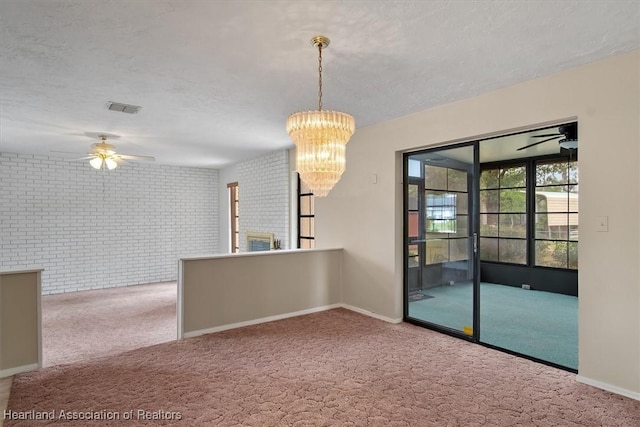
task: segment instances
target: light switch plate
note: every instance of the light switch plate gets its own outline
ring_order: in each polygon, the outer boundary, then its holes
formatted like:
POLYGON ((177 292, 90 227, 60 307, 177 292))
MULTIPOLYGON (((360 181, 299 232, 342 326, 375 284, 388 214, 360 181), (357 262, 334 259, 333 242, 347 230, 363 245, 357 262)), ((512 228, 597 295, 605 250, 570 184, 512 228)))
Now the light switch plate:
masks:
POLYGON ((596 231, 601 232, 608 232, 608 216, 598 216, 597 219, 596 227, 596 231))

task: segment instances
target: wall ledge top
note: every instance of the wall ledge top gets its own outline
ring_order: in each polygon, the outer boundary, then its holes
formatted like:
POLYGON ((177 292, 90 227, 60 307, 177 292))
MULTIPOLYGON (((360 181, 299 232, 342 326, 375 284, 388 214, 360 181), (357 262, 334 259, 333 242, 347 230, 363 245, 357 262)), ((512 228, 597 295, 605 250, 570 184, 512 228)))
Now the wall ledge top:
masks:
POLYGON ((276 250, 252 252, 232 253, 227 253, 197 256, 184 257, 180 258, 180 262, 224 258, 229 258, 253 256, 267 256, 272 255, 304 253, 315 252, 338 251, 342 251, 344 248, 328 248, 324 249, 294 249, 276 250))
POLYGON ((12 270, 0 271, 0 275, 22 274, 38 272, 42 272, 45 269, 41 268, 39 269, 17 270, 12 270))

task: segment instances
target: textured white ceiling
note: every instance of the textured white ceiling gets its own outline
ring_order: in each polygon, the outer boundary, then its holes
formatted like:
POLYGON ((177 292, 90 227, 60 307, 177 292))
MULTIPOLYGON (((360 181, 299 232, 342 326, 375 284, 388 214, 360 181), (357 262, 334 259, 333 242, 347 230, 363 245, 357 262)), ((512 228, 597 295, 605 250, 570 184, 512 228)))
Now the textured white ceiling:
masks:
POLYGON ((352 113, 358 128, 468 97, 640 47, 640 2, 636 1, 184 1, 1 0, 0 9, 0 151, 49 154, 53 150, 85 153, 94 141, 85 134, 105 132, 122 136, 114 142, 121 153, 155 156, 160 163, 216 167, 251 158, 272 150, 293 146, 284 128, 289 113, 317 107, 317 53, 308 42, 315 34, 327 34, 333 42, 324 53, 324 107, 352 113), (129 115, 105 110, 107 100, 143 106, 139 114, 129 115))

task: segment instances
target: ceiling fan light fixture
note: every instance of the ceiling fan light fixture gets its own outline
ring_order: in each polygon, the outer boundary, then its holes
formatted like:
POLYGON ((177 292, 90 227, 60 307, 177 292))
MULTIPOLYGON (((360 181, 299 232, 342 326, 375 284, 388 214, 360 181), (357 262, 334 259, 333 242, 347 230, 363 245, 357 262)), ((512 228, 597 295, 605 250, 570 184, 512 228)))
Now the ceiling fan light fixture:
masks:
POLYGON ((90 164, 93 168, 98 170, 101 169, 103 163, 103 159, 100 157, 95 157, 89 161, 90 164))
POLYGON ((118 165, 116 161, 112 158, 108 157, 106 158, 105 158, 104 162, 109 170, 111 170, 115 169, 118 165))
POLYGON ((564 139, 558 142, 561 148, 570 149, 577 149, 578 145, 578 140, 576 139, 564 139))
POLYGON ((296 168, 302 180, 317 197, 325 197, 340 179, 346 167, 346 145, 355 131, 355 122, 354 117, 344 112, 322 110, 322 49, 327 47, 330 41, 327 37, 319 35, 311 38, 311 44, 318 49, 319 94, 318 110, 297 112, 290 115, 287 120, 286 127, 288 133, 296 146, 296 168))

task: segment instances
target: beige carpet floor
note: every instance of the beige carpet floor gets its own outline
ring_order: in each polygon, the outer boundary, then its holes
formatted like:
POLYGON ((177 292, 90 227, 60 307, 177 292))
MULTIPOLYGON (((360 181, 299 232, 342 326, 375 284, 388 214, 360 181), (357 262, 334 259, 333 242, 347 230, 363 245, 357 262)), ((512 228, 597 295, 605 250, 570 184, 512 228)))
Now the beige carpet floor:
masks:
POLYGON ((54 421, 7 421, 6 426, 38 426, 52 424, 71 426, 140 425, 225 426, 623 426, 640 426, 640 402, 575 382, 575 375, 408 324, 390 324, 343 309, 328 311, 134 350, 121 354, 47 368, 15 377, 8 407, 13 411, 54 411, 54 421), (116 418, 120 420, 60 420, 62 410, 85 417, 116 418))
POLYGON ((43 363, 44 367, 81 361, 93 358, 116 354, 138 348, 175 340, 177 336, 176 306, 177 290, 176 282, 158 283, 42 296, 43 363))

